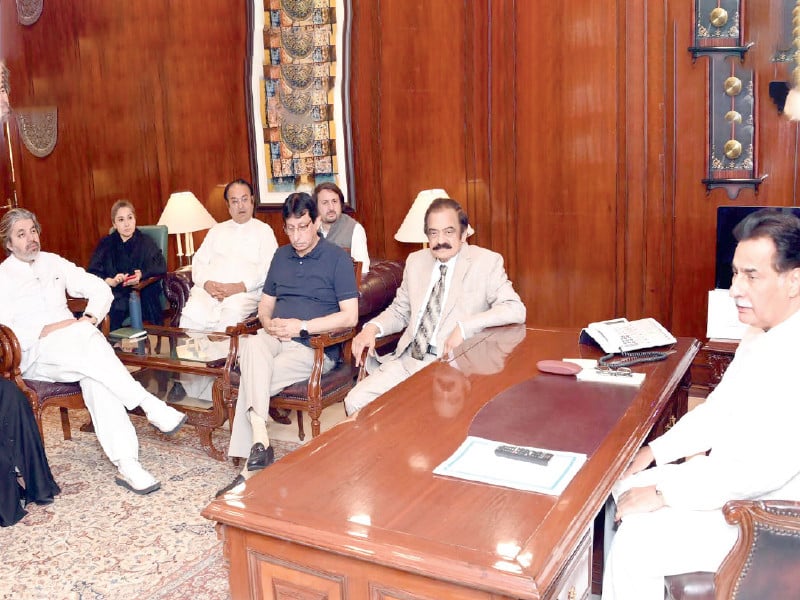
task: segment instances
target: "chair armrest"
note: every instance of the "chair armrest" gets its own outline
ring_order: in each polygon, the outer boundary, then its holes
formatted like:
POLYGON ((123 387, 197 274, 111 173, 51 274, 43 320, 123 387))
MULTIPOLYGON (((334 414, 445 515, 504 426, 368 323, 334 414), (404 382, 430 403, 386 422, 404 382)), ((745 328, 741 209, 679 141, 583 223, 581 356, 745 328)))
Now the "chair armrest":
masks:
POLYGON ((164 295, 169 305, 171 316, 169 320, 169 325, 175 327, 179 326, 180 318, 183 308, 188 300, 193 283, 191 275, 191 268, 183 267, 175 271, 169 272, 163 275, 162 284, 164 295))
POLYGON ((21 352, 21 348, 14 332, 6 325, 0 324, 0 374, 3 378, 13 380, 20 375, 21 352))
POLYGON ((231 337, 248 334, 252 335, 258 332, 262 327, 261 323, 257 315, 251 315, 241 322, 226 328, 225 333, 231 337))
POLYGON ((327 332, 314 334, 309 337, 309 345, 313 348, 326 348, 334 345, 339 344, 351 339, 355 336, 355 328, 343 328, 327 332))
POLYGON ((131 287, 135 290, 140 292, 147 287, 152 284, 164 278, 166 274, 159 274, 144 279, 135 285, 131 287))
POLYGON ((739 536, 736 543, 718 570, 715 581, 718 598, 731 598, 735 592, 743 597, 759 598, 776 597, 797 597, 800 592, 800 582, 794 574, 800 566, 800 502, 779 500, 759 501, 736 500, 728 502, 722 509, 728 523, 739 526, 739 536))

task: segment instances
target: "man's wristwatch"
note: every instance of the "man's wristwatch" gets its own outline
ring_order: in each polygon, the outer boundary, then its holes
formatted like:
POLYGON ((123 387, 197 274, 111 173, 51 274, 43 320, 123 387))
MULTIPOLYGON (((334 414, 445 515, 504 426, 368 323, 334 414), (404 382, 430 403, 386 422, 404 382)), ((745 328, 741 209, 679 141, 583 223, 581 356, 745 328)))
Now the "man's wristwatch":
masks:
POLYGON ((301 338, 306 338, 310 337, 310 335, 308 329, 307 321, 301 321, 300 326, 300 331, 299 333, 301 338))
POLYGON ((97 321, 98 322, 97 318, 89 313, 83 312, 83 316, 88 318, 93 325, 97 325, 97 321))

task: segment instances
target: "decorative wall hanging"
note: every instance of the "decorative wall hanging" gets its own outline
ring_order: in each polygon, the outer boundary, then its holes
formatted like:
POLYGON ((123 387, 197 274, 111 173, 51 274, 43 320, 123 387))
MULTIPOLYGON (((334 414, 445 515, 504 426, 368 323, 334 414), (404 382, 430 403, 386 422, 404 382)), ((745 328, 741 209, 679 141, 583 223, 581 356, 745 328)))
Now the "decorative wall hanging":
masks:
POLYGON ((15 114, 21 139, 29 152, 35 156, 41 158, 45 157, 51 153, 57 143, 57 107, 38 107, 30 109, 16 109, 15 114))
POLYGON ((333 181, 343 190, 348 205, 356 207, 352 185, 352 150, 349 97, 349 62, 350 0, 248 0, 248 53, 251 58, 247 68, 249 128, 253 181, 259 206, 276 206, 282 204, 288 194, 297 191, 309 191, 320 182, 333 181))
POLYGON ((695 0, 694 27, 694 44, 689 48, 694 60, 703 56, 708 57, 708 82, 707 177, 702 180, 709 192, 715 188, 724 188, 730 199, 735 199, 742 188, 748 187, 757 190, 759 185, 767 176, 757 176, 757 104, 755 71, 743 65, 746 53, 753 43, 744 43, 743 30, 744 0, 695 0))
POLYGON ((43 8, 43 0, 16 0, 18 19, 19 23, 23 25, 29 26, 35 23, 41 15, 43 8))

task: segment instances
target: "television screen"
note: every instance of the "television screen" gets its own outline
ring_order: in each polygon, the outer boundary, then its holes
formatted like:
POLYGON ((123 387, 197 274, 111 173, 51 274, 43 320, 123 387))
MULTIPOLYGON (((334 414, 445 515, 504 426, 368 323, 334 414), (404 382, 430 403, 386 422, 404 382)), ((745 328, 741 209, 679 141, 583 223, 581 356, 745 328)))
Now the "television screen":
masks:
MULTIPOLYGON (((715 277, 715 288, 720 289, 730 289, 732 277, 731 265, 737 243, 733 234, 733 230, 737 224, 749 214, 765 207, 761 206, 720 206, 717 210, 716 264, 715 277)), ((790 212, 800 218, 800 207, 769 207, 785 212, 790 212)))

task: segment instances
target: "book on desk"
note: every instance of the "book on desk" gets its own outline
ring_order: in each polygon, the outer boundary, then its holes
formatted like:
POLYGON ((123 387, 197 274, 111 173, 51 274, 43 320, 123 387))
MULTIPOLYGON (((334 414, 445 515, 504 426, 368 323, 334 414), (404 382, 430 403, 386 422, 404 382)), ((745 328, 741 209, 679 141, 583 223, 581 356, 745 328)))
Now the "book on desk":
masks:
POLYGON ((109 337, 117 339, 136 339, 141 338, 147 335, 147 331, 143 329, 132 327, 121 327, 110 332, 109 337))

